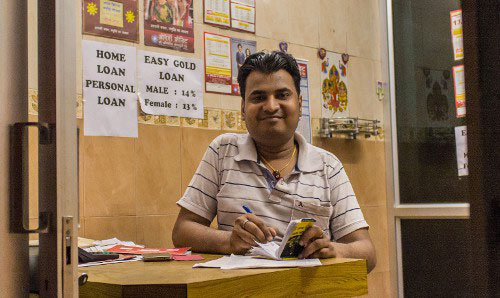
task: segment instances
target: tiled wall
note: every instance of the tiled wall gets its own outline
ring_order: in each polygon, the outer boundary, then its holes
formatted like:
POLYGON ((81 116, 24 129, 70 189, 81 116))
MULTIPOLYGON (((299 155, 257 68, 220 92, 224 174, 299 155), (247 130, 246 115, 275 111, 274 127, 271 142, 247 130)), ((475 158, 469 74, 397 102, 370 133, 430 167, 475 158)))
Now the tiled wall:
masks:
MULTIPOLYGON (((194 0, 195 40, 195 54, 152 48, 148 50, 199 58, 203 57, 202 35, 204 31, 247 39, 256 40, 258 49, 276 50, 280 41, 288 41, 289 52, 296 57, 309 60, 310 99, 314 144, 332 152, 341 159, 350 178, 365 216, 370 226, 370 233, 377 250, 378 265, 369 276, 369 297, 390 297, 386 208, 385 158, 383 135, 376 138, 351 140, 339 138, 323 139, 318 137, 321 99, 320 88, 320 62, 316 51, 320 46, 327 50, 350 54, 348 77, 350 86, 349 101, 350 115, 383 121, 383 102, 379 101, 375 93, 376 81, 381 79, 379 2, 375 0, 257 0, 257 20, 256 35, 220 29, 202 23, 202 0, 194 0)), ((87 137, 82 135, 83 120, 78 118, 79 135, 80 236, 97 239, 115 237, 151 246, 172 247, 171 232, 179 209, 175 204, 188 184, 209 142, 218 135, 227 131, 244 130, 244 126, 239 121, 240 97, 214 94, 204 94, 204 105, 210 115, 218 115, 219 120, 210 122, 170 117, 139 117, 139 138, 87 137), (227 126, 224 115, 229 115, 236 120, 236 126, 227 126)), ((36 64, 31 61, 30 84, 30 100, 36 103, 36 64)), ((75 97, 79 105, 78 112, 81 118, 81 76, 78 76, 78 93, 75 97)), ((77 53, 77 71, 81 74, 81 53, 77 53)), ((142 35, 138 48, 144 48, 142 35)), ((31 179, 31 187, 36 189, 36 182, 31 179)), ((131 44, 118 41, 105 41, 120 44, 131 44)), ((102 40, 98 38, 84 36, 85 39, 102 40)), ((30 214, 32 221, 36 219, 36 214, 30 214)), ((31 114, 37 114, 32 106, 31 114)))

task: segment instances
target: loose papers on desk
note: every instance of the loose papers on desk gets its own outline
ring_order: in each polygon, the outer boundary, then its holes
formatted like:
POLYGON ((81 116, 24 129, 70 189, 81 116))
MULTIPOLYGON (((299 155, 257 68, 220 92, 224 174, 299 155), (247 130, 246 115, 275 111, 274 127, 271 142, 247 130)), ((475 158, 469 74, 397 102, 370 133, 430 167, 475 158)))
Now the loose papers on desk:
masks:
POLYGON ((276 268, 299 267, 311 267, 318 266, 322 265, 319 259, 310 259, 288 260, 276 260, 266 259, 249 256, 232 255, 230 256, 224 256, 218 259, 210 261, 203 263, 198 263, 193 266, 193 268, 209 268, 232 269, 264 268, 276 268))

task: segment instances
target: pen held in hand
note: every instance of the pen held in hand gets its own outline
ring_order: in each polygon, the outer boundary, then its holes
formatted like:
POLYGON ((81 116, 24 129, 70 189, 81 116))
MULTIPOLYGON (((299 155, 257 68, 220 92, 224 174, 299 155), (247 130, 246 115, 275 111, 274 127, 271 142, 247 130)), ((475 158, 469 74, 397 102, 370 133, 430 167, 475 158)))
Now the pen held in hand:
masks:
POLYGON ((245 211, 247 213, 252 214, 253 212, 252 211, 248 206, 244 205, 242 207, 245 211))

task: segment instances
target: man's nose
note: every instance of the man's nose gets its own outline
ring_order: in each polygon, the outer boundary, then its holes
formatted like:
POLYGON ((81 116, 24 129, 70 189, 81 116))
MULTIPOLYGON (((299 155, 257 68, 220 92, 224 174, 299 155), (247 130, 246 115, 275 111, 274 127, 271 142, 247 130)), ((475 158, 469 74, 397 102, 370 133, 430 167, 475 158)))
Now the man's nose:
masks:
POLYGON ((266 100, 264 103, 264 111, 271 114, 277 112, 275 111, 279 110, 279 103, 277 99, 272 95, 270 95, 266 100))

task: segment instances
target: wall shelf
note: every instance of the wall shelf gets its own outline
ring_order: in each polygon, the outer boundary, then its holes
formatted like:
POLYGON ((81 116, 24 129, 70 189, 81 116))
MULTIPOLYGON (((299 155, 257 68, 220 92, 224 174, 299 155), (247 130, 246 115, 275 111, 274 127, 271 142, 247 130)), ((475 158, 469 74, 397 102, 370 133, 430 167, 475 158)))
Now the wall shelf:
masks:
POLYGON ((363 134, 367 137, 379 135, 379 125, 380 121, 377 120, 361 119, 357 117, 339 117, 337 118, 321 118, 320 121, 321 125, 320 130, 320 137, 325 138, 332 138, 334 134, 342 134, 347 135, 349 139, 356 139, 358 134, 363 134))

